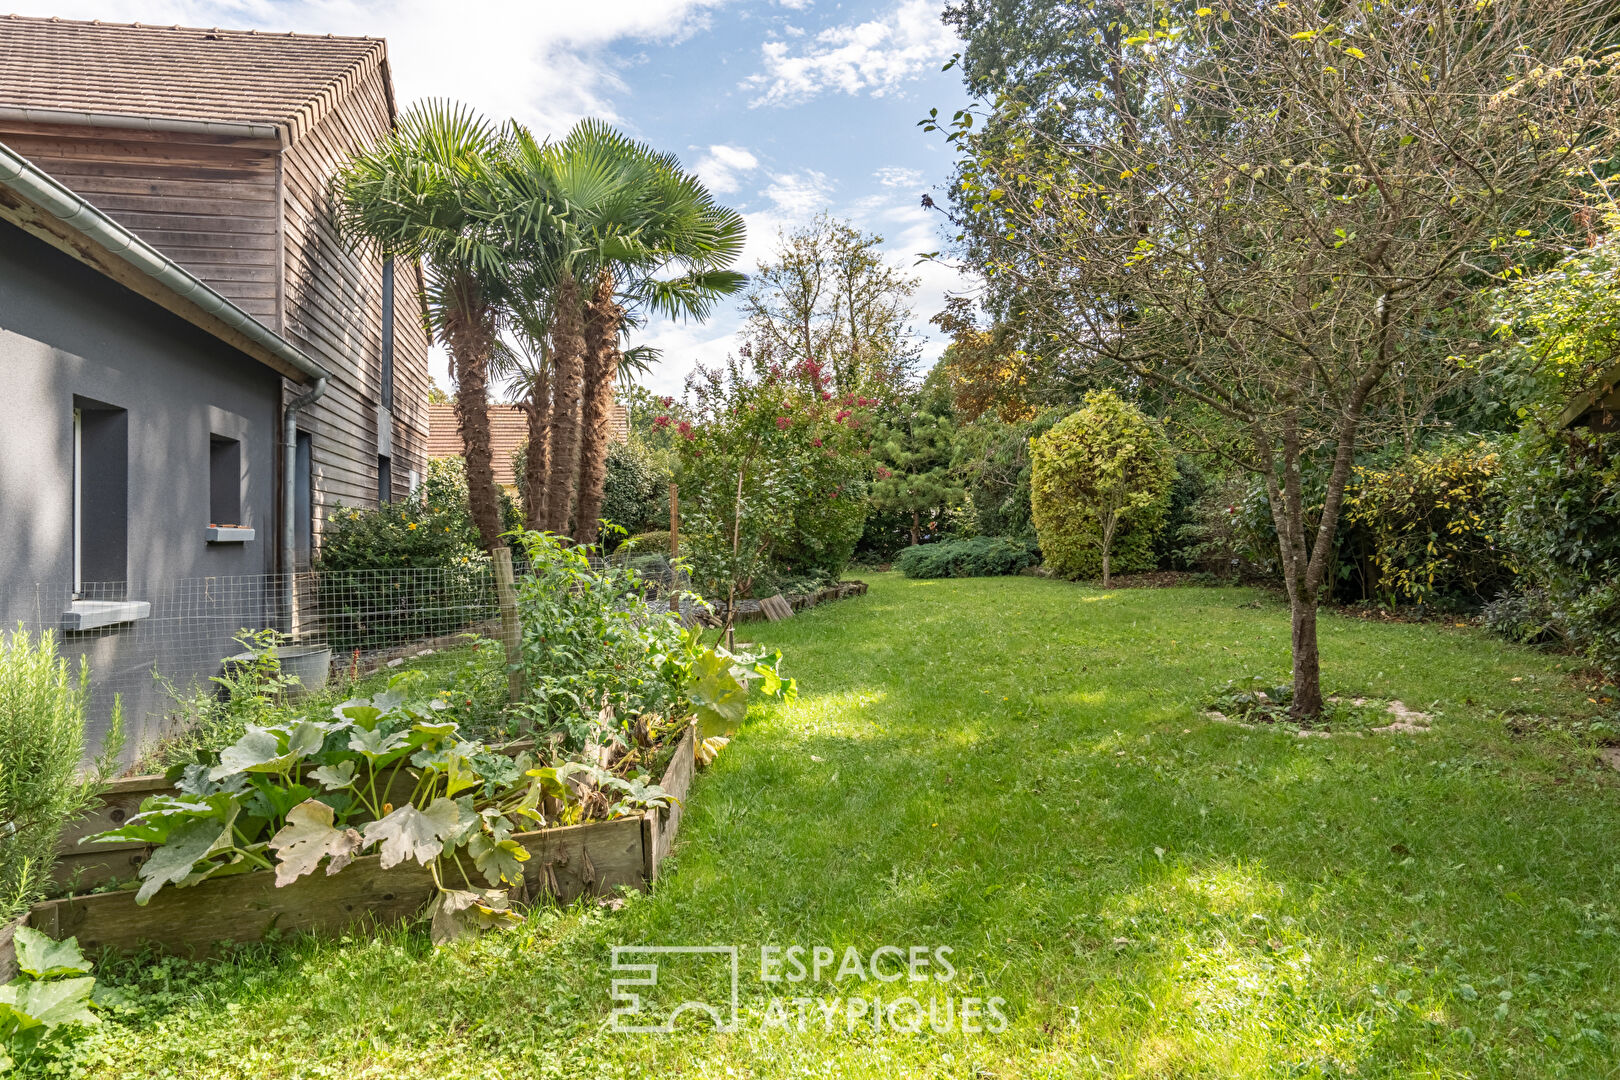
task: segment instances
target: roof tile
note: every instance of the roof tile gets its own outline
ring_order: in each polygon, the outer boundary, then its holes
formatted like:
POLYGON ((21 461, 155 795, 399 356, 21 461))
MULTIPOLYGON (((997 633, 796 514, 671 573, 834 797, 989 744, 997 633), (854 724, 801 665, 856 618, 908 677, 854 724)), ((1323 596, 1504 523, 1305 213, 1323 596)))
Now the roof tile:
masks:
POLYGON ((0 17, 0 107, 66 111, 176 120, 290 125, 310 122, 322 96, 365 59, 384 57, 383 39, 71 21, 11 15, 0 17))

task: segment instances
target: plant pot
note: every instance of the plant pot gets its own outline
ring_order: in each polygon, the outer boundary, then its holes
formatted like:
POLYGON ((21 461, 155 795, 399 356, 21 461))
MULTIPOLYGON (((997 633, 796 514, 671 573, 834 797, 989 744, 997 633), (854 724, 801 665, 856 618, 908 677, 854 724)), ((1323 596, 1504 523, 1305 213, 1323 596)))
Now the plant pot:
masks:
MULTIPOLYGON (((301 693, 312 693, 324 688, 329 676, 333 653, 329 646, 318 644, 308 645, 288 645, 276 647, 274 651, 280 663, 284 675, 295 676, 300 680, 301 693)), ((228 673, 233 667, 250 664, 255 660, 255 653, 243 652, 226 658, 223 662, 228 673)))

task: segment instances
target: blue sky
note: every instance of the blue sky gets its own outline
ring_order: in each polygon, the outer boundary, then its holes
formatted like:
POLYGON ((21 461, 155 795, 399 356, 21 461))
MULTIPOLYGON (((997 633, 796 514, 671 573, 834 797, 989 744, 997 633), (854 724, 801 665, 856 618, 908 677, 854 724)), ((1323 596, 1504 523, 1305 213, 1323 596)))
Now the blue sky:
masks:
MULTIPOLYGON (((559 133, 583 115, 603 116, 658 148, 675 152, 747 216, 750 234, 743 270, 770 251, 778 232, 827 210, 883 235, 892 260, 920 279, 917 327, 930 363, 942 347, 925 320, 939 309, 944 292, 964 287, 952 272, 935 265, 913 267, 918 253, 940 248, 940 215, 920 209, 920 195, 945 183, 950 158, 937 137, 923 134, 915 122, 932 107, 954 110, 965 100, 956 74, 939 71, 957 45, 938 19, 943 0, 457 0, 15 0, 18 14, 387 37, 400 100, 429 96, 459 97, 498 118, 514 116, 542 133, 559 133)), ((664 349, 665 363, 645 382, 658 392, 677 393, 693 362, 719 360, 734 344, 740 321, 730 306, 704 325, 650 325, 643 339, 664 349)), ((446 382, 442 357, 434 358, 439 380, 446 382)))

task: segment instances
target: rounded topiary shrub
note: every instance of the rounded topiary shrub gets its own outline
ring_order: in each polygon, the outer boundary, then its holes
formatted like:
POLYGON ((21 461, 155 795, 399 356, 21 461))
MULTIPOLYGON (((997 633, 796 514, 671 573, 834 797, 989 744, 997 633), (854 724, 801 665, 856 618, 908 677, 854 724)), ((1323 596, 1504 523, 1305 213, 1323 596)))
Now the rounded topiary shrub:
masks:
POLYGON ((1031 510, 1046 566, 1068 578, 1102 577, 1105 585, 1113 572, 1151 570, 1155 565, 1154 539, 1162 527, 1175 474, 1173 451, 1159 424, 1111 390, 1088 393, 1084 407, 1062 420, 1044 435, 1031 440, 1031 510))

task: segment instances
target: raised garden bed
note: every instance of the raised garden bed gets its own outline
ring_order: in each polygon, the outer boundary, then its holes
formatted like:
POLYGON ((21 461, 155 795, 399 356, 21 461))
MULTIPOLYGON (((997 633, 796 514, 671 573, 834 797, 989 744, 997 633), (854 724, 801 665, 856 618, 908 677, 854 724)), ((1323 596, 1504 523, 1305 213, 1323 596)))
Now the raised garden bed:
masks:
MULTIPOLYGON (((339 933, 358 921, 381 925, 408 920, 423 910, 436 889, 427 868, 410 863, 382 871, 379 855, 359 857, 335 876, 315 872, 277 889, 273 874, 264 871, 209 879, 189 888, 163 888, 144 906, 136 905, 133 891, 124 890, 45 901, 31 909, 27 924, 55 939, 75 935, 85 951, 106 947, 125 950, 148 944, 168 952, 203 955, 217 942, 259 942, 269 931, 339 933)), ((584 895, 606 895, 622 887, 645 890, 657 879, 660 864, 670 854, 682 814, 677 802, 667 810, 514 835, 528 852, 521 901, 535 902, 549 897, 565 903, 584 895)), ((659 784, 683 802, 693 779, 695 728, 686 729, 659 784)), ((143 798, 168 786, 159 782, 156 789, 130 781, 109 794, 99 822, 111 821, 121 808, 126 819, 143 798)), ((143 856, 126 851, 112 855, 111 864, 125 863, 121 876, 131 876, 143 856)), ((0 932, 0 972, 13 962, 9 932, 0 932)), ((98 823, 80 823, 75 835, 92 834, 98 823)), ((91 872, 91 864, 80 863, 81 875, 91 872)))

